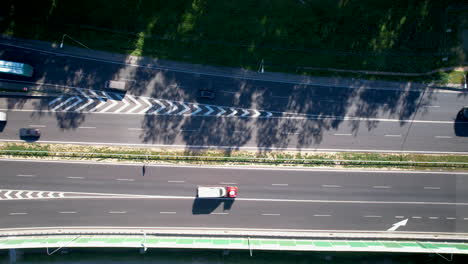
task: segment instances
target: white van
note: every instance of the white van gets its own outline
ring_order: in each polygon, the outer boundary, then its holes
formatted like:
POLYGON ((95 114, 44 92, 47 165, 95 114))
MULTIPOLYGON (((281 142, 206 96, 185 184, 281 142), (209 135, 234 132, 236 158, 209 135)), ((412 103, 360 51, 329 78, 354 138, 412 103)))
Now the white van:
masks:
POLYGON ((0 112, 0 122, 6 122, 7 120, 7 114, 4 112, 0 112))
POLYGON ((124 92, 126 91, 126 83, 125 81, 121 81, 109 80, 111 81, 107 81, 105 87, 109 89, 112 89, 124 92))

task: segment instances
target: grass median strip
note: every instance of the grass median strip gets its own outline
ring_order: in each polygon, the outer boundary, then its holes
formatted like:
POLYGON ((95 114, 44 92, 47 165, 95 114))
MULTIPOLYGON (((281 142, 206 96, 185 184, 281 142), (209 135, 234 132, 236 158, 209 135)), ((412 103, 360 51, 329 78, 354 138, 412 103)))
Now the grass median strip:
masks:
POLYGON ((281 151, 267 152, 243 151, 228 151, 212 150, 198 151, 151 148, 92 146, 57 144, 22 143, 0 143, 0 155, 5 158, 20 158, 66 160, 87 160, 120 162, 135 162, 147 164, 156 163, 215 165, 258 165, 281 166, 310 166, 372 168, 426 169, 435 169, 462 170, 468 168, 468 155, 399 154, 371 153, 348 153, 286 152, 281 151))

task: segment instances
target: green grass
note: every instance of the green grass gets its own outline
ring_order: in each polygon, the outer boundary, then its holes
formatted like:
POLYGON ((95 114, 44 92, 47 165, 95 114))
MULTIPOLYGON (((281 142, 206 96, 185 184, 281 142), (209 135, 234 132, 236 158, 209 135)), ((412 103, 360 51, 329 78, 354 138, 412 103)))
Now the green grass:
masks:
POLYGON ((293 166, 312 166, 378 168, 426 169, 466 170, 468 166, 468 155, 443 155, 409 154, 358 153, 303 153, 281 152, 261 153, 245 151, 234 151, 226 152, 214 150, 205 151, 172 150, 123 147, 109 147, 49 144, 27 143, 2 143, 0 147, 0 154, 6 157, 49 158, 55 158, 69 160, 126 161, 152 163, 173 163, 218 165, 222 164, 243 165, 293 166), (416 162, 438 162, 429 164, 416 162), (454 163, 467 163, 465 164, 452 164, 454 163))
MULTIPOLYGON (((143 0, 139 1, 129 0, 35 1, 20 1, 6 0, 8 8, 0 9, 0 32, 16 36, 60 42, 63 34, 67 34, 94 49, 204 64, 223 65, 257 70, 261 60, 265 60, 265 71, 273 71, 318 74, 304 67, 327 67, 348 69, 405 72, 425 72, 436 68, 462 64, 462 58, 449 50, 454 50, 460 45, 457 38, 459 20, 464 13, 450 7, 459 1, 453 0, 414 1, 392 0, 333 1, 313 0, 243 0, 229 1, 207 0, 143 0), (445 33, 445 26, 452 28, 452 34, 445 33), (446 56, 450 59, 445 62, 441 59, 446 56)), ((65 45, 78 45, 66 37, 65 45)), ((332 75, 337 74, 323 71, 321 75, 332 75)), ((370 78, 388 78, 381 76, 371 76, 370 78)), ((438 78, 438 74, 429 78, 438 78)))

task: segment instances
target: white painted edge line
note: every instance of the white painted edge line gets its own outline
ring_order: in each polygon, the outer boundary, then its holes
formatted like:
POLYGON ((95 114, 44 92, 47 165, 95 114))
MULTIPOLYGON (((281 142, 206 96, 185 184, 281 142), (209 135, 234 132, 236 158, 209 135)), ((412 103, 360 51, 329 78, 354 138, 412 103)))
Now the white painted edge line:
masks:
MULTIPOLYGON (((400 170, 384 171, 380 170, 342 169, 316 168, 300 168, 276 167, 272 168, 268 167, 244 166, 230 166, 224 165, 220 166, 210 165, 205 166, 183 165, 179 164, 175 165, 157 164, 150 164, 146 166, 157 167, 194 168, 199 169, 220 169, 224 170, 228 169, 233 170, 262 170, 285 171, 301 171, 308 172, 312 171, 323 172, 331 172, 354 173, 370 173, 374 174, 379 173, 386 173, 390 174, 394 173, 421 174, 453 175, 468 175, 468 172, 455 172, 439 171, 441 172, 433 171, 408 171, 400 170)), ((4 159, 0 158, 0 161, 11 162, 27 162, 52 163, 75 164, 89 164, 107 166, 134 166, 141 167, 141 164, 127 163, 100 163, 93 161, 78 161, 42 160, 16 159, 4 159)), ((238 183, 230 183, 234 185, 238 183)))
POLYGON ((19 174, 15 176, 19 177, 36 177, 36 175, 28 174, 19 174))
MULTIPOLYGON (((75 144, 80 145, 102 145, 125 146, 154 147, 164 147, 181 148, 204 149, 232 149, 232 146, 216 146, 210 145, 206 146, 196 145, 180 145, 174 144, 170 145, 162 144, 140 144, 136 143, 100 142, 87 142, 65 141, 54 141, 38 140, 37 143, 75 144)), ((368 152, 374 153, 376 152, 393 153, 416 153, 439 154, 453 154, 468 155, 468 152, 432 151, 411 151, 389 150, 380 150, 376 149, 372 150, 366 149, 325 149, 315 148, 317 149, 307 148, 300 149, 294 148, 270 148, 268 150, 300 151, 304 152, 308 151, 319 152, 368 152)), ((243 150, 256 150, 259 148, 254 146, 250 147, 246 146, 247 147, 236 147, 236 149, 243 150)), ((0 142, 24 142, 24 140, 20 140, 0 139, 0 142)))

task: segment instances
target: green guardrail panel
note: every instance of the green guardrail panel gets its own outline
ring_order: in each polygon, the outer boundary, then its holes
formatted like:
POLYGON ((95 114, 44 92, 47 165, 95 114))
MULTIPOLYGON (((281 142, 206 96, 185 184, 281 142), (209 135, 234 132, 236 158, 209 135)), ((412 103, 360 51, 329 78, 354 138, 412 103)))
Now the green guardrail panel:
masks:
POLYGON ((29 240, 25 240, 11 239, 13 240, 9 240, 4 243, 5 244, 9 245, 13 245, 22 244, 28 241, 29 240))
POLYGON ((68 242, 72 240, 74 238, 67 239, 69 240, 62 238, 47 238, 46 241, 47 243, 51 243, 66 242, 64 241, 68 242))
POLYGON ((468 250, 468 244, 457 244, 455 245, 457 249, 464 250, 468 250))
POLYGON ((315 244, 311 241, 301 240, 296 240, 296 245, 309 245, 311 246, 315 244))
POLYGON ((363 242, 354 241, 351 241, 347 243, 352 247, 366 247, 366 244, 363 242))
POLYGON ((296 246, 296 245, 295 241, 280 241, 279 244, 281 246, 296 246))
POLYGON ((192 244, 194 243, 194 239, 178 239, 176 243, 179 244, 192 244))
POLYGON ((124 239, 122 238, 107 238, 106 241, 108 243, 120 243, 124 242, 124 239))
POLYGON ((74 241, 76 243, 87 243, 91 241, 91 238, 79 238, 74 241))
POLYGON ((444 243, 434 243, 433 245, 439 248, 454 248, 456 247, 452 244, 444 243))
POLYGON ((213 244, 216 245, 228 245, 230 243, 229 239, 213 239, 213 244))
POLYGON ((195 239, 195 243, 210 243, 213 241, 210 239, 195 239))
POLYGON ((160 238, 159 241, 161 243, 176 243, 177 241, 177 239, 173 238, 160 238))
POLYGON ((244 244, 242 243, 246 240, 244 239, 230 239, 230 243, 233 244, 244 244))
POLYGON ((383 245, 388 248, 402 248, 402 246, 395 242, 382 242, 383 245))
POLYGON ((143 237, 141 238, 126 238, 124 242, 132 242, 139 243, 139 242, 143 243, 145 240, 143 237))
POLYGON ((401 246, 408 247, 420 247, 417 243, 413 242, 401 242, 399 243, 401 246))
POLYGON ((366 246, 383 246, 383 245, 381 242, 375 241, 376 242, 372 241, 366 242, 368 241, 364 242, 366 246))
POLYGON ((316 241, 312 243, 317 247, 332 247, 332 244, 330 242, 324 241, 316 241))
POLYGON ((274 240, 260 240, 260 244, 263 245, 277 245, 279 244, 278 241, 274 240))
POLYGON ((342 242, 338 241, 334 242, 336 241, 331 241, 333 242, 329 242, 334 246, 348 246, 350 245, 346 242, 342 242))
POLYGON ((156 244, 160 242, 160 239, 156 238, 147 238, 146 241, 146 243, 152 243, 156 244))
POLYGON ((430 249, 437 249, 438 247, 437 248, 434 244, 425 242, 419 242, 419 243, 421 246, 422 247, 430 249))
POLYGON ((253 239, 250 240, 250 245, 254 245, 258 246, 261 245, 261 240, 253 239))

